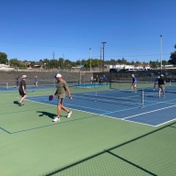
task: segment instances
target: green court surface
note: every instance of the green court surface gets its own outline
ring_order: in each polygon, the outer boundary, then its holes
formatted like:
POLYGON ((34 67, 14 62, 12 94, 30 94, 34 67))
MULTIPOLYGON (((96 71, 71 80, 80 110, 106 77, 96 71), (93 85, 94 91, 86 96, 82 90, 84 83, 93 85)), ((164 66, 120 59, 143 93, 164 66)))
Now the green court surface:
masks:
MULTIPOLYGON (((66 114, 62 111, 61 122, 53 124, 52 119, 56 114, 56 106, 51 104, 41 103, 26 100, 24 106, 21 107, 18 105, 19 97, 17 90, 10 92, 0 92, 1 97, 0 102, 0 175, 5 176, 47 176, 51 175, 64 176, 148 176, 152 175, 163 176, 176 176, 176 154, 175 150, 176 146, 176 120, 159 127, 153 127, 118 119, 101 116, 100 115, 72 109, 73 113, 71 118, 67 119, 66 114)), ((40 95, 48 95, 53 94, 55 90, 46 90, 42 91, 32 91, 27 93, 29 97, 40 95)))

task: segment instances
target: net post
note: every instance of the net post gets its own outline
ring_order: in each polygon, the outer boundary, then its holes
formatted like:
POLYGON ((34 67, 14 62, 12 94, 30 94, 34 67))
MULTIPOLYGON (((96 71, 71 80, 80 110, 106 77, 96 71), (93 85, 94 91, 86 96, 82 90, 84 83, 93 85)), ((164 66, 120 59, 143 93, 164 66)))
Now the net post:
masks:
POLYGON ((144 105, 144 90, 142 90, 141 93, 141 107, 145 106, 144 105))

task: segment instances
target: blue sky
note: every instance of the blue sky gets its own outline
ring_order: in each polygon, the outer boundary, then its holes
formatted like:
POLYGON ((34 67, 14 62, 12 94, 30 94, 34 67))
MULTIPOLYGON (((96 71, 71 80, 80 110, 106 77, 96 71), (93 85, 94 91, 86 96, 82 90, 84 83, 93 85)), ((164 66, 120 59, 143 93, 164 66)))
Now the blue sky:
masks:
POLYGON ((56 60, 61 57, 74 61, 85 59, 89 59, 89 54, 91 53, 91 58, 100 58, 100 49, 102 46, 101 42, 108 42, 105 46, 105 60, 115 59, 115 60, 124 58, 129 61, 139 61, 144 62, 160 60, 161 52, 163 60, 169 60, 170 53, 174 51, 174 46, 176 43, 176 17, 174 9, 176 6, 176 0, 90 0, 88 1, 80 0, 0 0, 0 20, 1 24, 0 31, 0 52, 4 52, 8 55, 8 59, 16 58, 20 60, 24 60, 37 61, 45 58, 52 59, 54 52, 56 60), (160 36, 162 34, 162 43, 160 36), (89 48, 92 48, 90 53, 89 48))

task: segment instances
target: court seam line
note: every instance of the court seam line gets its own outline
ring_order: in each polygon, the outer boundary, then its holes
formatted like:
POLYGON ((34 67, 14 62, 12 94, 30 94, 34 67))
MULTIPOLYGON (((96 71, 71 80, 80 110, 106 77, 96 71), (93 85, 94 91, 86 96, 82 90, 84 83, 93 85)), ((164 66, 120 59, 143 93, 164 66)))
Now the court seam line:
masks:
POLYGON ((0 127, 1 130, 9 134, 13 134, 11 132, 2 127, 0 127))

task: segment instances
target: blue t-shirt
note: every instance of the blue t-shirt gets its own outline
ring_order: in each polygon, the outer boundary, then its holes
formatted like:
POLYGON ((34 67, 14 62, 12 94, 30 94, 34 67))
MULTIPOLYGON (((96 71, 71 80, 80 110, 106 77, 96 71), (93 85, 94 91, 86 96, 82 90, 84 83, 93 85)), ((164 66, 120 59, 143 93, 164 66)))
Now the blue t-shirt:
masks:
POLYGON ((134 76, 132 79, 132 83, 135 84, 137 84, 137 80, 134 76))
POLYGON ((156 78, 155 81, 157 83, 158 83, 158 79, 160 78, 156 78))
POLYGON ((104 81, 106 81, 106 77, 104 75, 103 80, 104 81))

